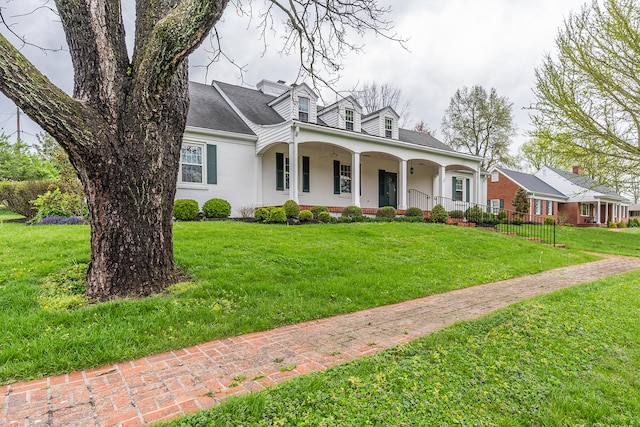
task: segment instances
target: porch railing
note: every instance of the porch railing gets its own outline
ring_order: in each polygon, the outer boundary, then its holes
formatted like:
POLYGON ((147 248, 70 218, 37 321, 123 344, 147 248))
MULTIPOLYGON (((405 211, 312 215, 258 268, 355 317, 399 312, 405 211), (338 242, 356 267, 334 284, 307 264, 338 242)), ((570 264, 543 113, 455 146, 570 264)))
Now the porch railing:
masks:
POLYGON ((520 237, 547 244, 556 245, 556 236, 555 229, 556 223, 552 218, 545 215, 540 215, 497 209, 487 205, 456 200, 436 196, 430 210, 439 203, 449 213, 450 221, 457 221, 476 224, 476 227, 491 228, 503 233, 520 237))
POLYGON ((431 197, 430 195, 415 189, 409 189, 408 192, 407 202, 407 206, 412 207, 417 207, 423 210, 423 211, 427 211, 431 210, 432 204, 430 203, 431 197))

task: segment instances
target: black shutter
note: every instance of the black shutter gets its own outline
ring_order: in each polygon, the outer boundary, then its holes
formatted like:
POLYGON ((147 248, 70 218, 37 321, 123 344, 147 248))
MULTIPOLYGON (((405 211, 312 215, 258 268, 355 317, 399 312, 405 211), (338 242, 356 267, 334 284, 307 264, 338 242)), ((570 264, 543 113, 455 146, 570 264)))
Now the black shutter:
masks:
POLYGON ((310 158, 306 156, 302 156, 302 191, 307 193, 310 192, 310 158))
POLYGON ((504 199, 500 199, 500 209, 503 210, 504 208, 504 199))
POLYGON ((470 202, 470 179, 468 178, 466 178, 466 202, 470 202))
POLYGON ((217 146, 215 145, 207 144, 207 184, 217 184, 217 146))
POLYGON ((340 163, 337 159, 333 161, 334 175, 334 194, 340 194, 340 163))
POLYGON ((284 190, 284 153, 276 153, 276 190, 284 190))
POLYGON ((452 178, 452 195, 451 199, 454 200, 456 200, 456 188, 457 180, 455 176, 453 177, 452 178))

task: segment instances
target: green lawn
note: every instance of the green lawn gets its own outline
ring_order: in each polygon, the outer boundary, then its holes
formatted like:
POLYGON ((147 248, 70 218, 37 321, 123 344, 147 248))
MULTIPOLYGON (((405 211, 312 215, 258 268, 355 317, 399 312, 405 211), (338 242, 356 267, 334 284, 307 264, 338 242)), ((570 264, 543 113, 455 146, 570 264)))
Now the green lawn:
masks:
POLYGON ((362 359, 318 373, 297 378, 259 393, 231 399, 207 412, 198 413, 173 421, 170 426, 381 426, 640 426, 640 284, 640 273, 636 272, 564 290, 517 304, 477 320, 458 324, 407 344, 393 348, 375 356, 362 359))
POLYGON ((624 255, 640 257, 640 228, 613 229, 603 228, 586 228, 566 227, 556 227, 557 242, 566 243, 569 248, 603 253, 624 255))
POLYGON ((6 220, 23 218, 24 217, 11 211, 4 206, 4 205, 0 204, 0 223, 1 223, 6 220))
POLYGON ((401 223, 369 223, 291 227, 227 222, 203 222, 175 224, 175 247, 177 263, 193 278, 193 282, 177 285, 166 295, 139 300, 123 300, 91 305, 77 292, 82 286, 82 274, 89 260, 89 228, 85 226, 29 226, 7 223, 0 224, 0 331, 0 384, 8 383, 92 367, 182 347, 214 339, 372 307, 594 259, 592 255, 570 249, 558 249, 488 231, 433 224, 401 223))

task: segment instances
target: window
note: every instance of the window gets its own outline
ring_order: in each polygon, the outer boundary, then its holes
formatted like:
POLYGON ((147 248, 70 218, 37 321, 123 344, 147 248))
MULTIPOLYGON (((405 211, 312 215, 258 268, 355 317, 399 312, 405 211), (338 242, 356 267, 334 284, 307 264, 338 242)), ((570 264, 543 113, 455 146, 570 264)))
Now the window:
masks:
POLYGON ((580 204, 580 215, 583 216, 590 216, 590 205, 588 204, 580 204))
POLYGON ((546 210, 546 214, 550 216, 552 216, 554 213, 554 202, 549 200, 547 200, 546 205, 547 209, 546 210))
POLYGON ((501 200, 499 199, 494 199, 492 200, 491 201, 491 207, 492 213, 497 215, 500 211, 502 206, 501 200))
POLYGON ((390 138, 392 138, 393 134, 393 119, 389 118, 385 118, 385 137, 390 138))
POLYGON ((354 130, 354 111, 346 108, 345 113, 345 129, 348 130, 354 130))
POLYGON ((459 178, 454 178, 455 180, 455 187, 454 200, 458 201, 462 201, 463 199, 463 180, 459 178))
POLYGON ((181 181, 184 183, 192 183, 203 184, 203 148, 201 145, 189 144, 183 143, 181 151, 181 162, 180 166, 181 170, 181 181))
POLYGON ((542 200, 538 199, 534 199, 534 214, 537 215, 541 215, 542 213, 542 200))
POLYGON ((499 180, 499 173, 497 171, 493 171, 491 175, 491 181, 494 182, 498 182, 499 180))
POLYGON ((298 100, 298 106, 299 120, 301 121, 308 122, 309 120, 309 98, 299 97, 298 100))
POLYGON ((290 172, 289 174, 290 169, 289 162, 289 157, 285 158, 285 172, 284 170, 285 176, 285 189, 289 189, 290 187, 290 172))
POLYGON ((351 193, 351 165, 340 164, 340 193, 351 193))

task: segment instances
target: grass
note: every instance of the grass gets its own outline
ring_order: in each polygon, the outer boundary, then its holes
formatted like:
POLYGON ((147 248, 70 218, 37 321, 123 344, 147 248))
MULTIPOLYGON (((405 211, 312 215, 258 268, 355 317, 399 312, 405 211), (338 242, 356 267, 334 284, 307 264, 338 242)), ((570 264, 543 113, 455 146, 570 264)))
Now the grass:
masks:
POLYGON ((318 373, 297 378, 255 394, 230 399, 209 411, 193 414, 174 421, 169 426, 310 426, 425 425, 426 419, 430 425, 519 426, 640 426, 640 271, 564 290, 517 304, 477 320, 458 324, 407 344, 390 349, 378 355, 362 359, 318 373))
POLYGON ((640 231, 639 227, 620 229, 596 228, 588 228, 566 227, 556 227, 556 233, 558 241, 573 249, 611 254, 615 254, 640 257, 640 246, 638 242, 640 231))
POLYGON ((11 211, 5 206, 1 204, 0 205, 0 223, 1 223, 6 220, 17 219, 24 218, 23 216, 15 213, 11 211))
POLYGON ((4 223, 0 226, 0 331, 0 383, 4 384, 108 364, 224 337, 362 309, 591 260, 593 256, 574 250, 562 250, 481 230, 429 224, 391 223, 320 225, 293 227, 225 222, 177 223, 174 228, 176 260, 195 281, 173 286, 166 295, 139 300, 121 300, 93 305, 87 303, 78 292, 84 269, 89 260, 89 229, 85 226, 32 226, 4 223))

